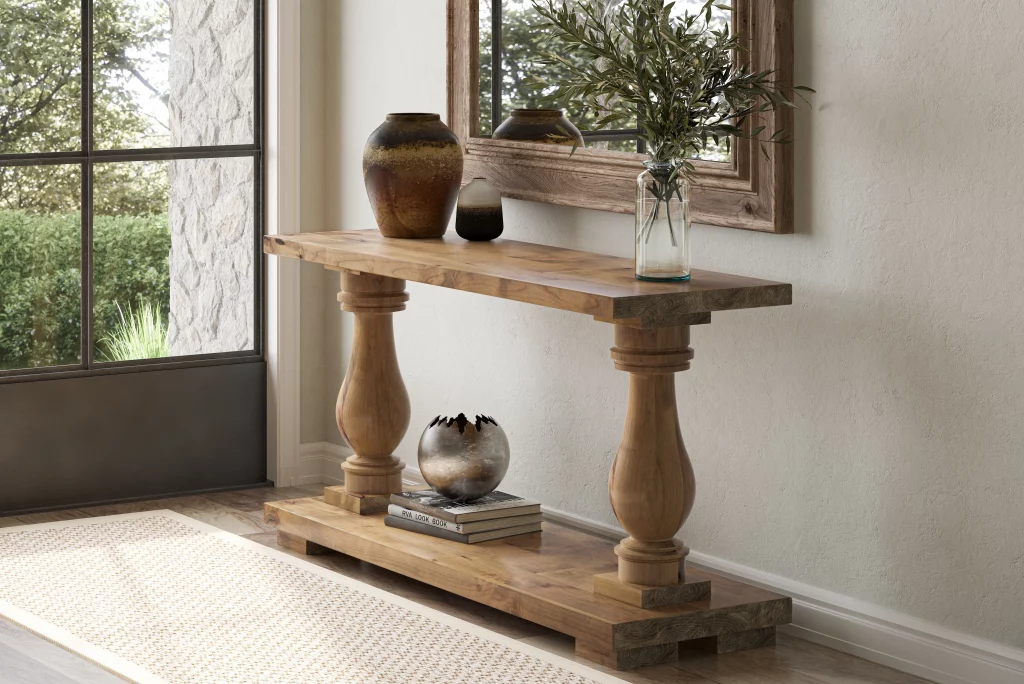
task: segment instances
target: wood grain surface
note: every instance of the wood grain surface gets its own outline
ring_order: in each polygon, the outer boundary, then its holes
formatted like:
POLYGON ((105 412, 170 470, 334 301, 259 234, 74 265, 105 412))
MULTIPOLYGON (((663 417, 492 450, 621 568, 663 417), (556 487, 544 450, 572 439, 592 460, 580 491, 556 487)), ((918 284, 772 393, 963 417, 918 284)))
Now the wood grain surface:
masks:
POLYGON ((392 455, 408 429, 411 411, 409 396, 401 376, 395 348, 392 314, 404 310, 408 297, 403 280, 346 271, 341 274, 341 291, 338 296, 342 310, 353 313, 354 319, 350 358, 336 405, 336 418, 340 433, 355 453, 342 464, 345 475, 345 492, 355 495, 401 493, 404 463, 392 455))
POLYGON ((594 576, 594 589, 596 593, 643 608, 654 608, 692 602, 709 598, 711 590, 710 582, 706 580, 698 582, 691 581, 662 586, 652 586, 627 583, 620 580, 616 572, 594 576))
POLYGON ((387 239, 374 229, 264 237, 264 250, 269 254, 295 258, 333 268, 439 286, 590 315, 604 321, 645 328, 667 327, 705 321, 710 312, 791 304, 793 290, 789 284, 694 269, 690 282, 637 282, 632 259, 502 239, 486 242, 469 242, 455 236, 423 240, 387 239))
POLYGON ((616 559, 611 542, 577 531, 546 523, 543 532, 469 546, 384 526, 382 515, 358 516, 313 498, 266 503, 265 519, 282 531, 498 609, 574 637, 586 653, 604 653, 600 663, 651 662, 651 658, 664 657, 665 648, 649 648, 736 631, 746 631, 788 623, 791 617, 791 599, 719 576, 694 570, 688 572, 689 581, 711 581, 711 598, 657 609, 643 609, 593 592, 593 575, 616 572, 616 559))

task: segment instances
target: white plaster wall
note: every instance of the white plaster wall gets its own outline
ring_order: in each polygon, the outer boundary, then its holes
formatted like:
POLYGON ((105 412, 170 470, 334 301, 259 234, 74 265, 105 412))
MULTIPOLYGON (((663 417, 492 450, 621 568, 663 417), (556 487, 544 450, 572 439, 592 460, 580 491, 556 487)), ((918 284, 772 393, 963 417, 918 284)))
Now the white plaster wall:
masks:
MULTIPOLYGON (((328 62, 326 53, 325 0, 303 0, 300 10, 300 220, 302 232, 325 231, 325 206, 327 155, 324 143, 326 127, 326 100, 324 95, 328 62)), ((322 415, 327 384, 324 371, 325 331, 324 301, 326 297, 323 267, 303 262, 300 266, 300 359, 300 437, 302 444, 326 441, 326 424, 322 415)))
MULTIPOLYGON (((1024 66, 1019 5, 933 0, 927 6, 878 0, 797 0, 797 79, 818 89, 813 112, 797 117, 797 235, 774 236, 710 227, 695 227, 692 247, 697 266, 794 283, 793 307, 718 314, 710 325, 693 329, 693 369, 677 377, 681 421, 698 480, 698 502, 681 535, 692 548, 1013 646, 1024 647, 1024 457, 1024 241, 1020 229, 1024 162, 1016 120, 1024 107, 1024 91, 1014 85, 1024 66)), ((413 403, 413 420, 399 455, 414 462, 419 431, 436 413, 487 412, 504 424, 513 446, 513 462, 503 488, 593 519, 614 522, 606 494, 607 473, 622 430, 627 377, 611 368, 611 328, 576 315, 412 284, 409 309, 395 317, 399 356, 413 403)), ((348 229, 374 226, 359 171, 363 141, 389 111, 441 111, 445 108, 445 7, 441 0, 380 0, 371 3, 327 0, 328 43, 334 45, 328 115, 329 216, 348 229)), ((505 201, 507 237, 629 256, 631 217, 505 201)))

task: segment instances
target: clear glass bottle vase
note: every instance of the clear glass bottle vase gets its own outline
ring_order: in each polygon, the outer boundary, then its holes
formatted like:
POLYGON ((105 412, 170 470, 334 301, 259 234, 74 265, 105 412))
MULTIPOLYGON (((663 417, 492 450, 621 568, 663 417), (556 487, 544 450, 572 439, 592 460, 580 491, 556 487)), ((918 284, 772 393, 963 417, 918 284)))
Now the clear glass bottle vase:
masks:
POLYGON ((666 281, 686 281, 690 279, 690 239, 689 184, 682 175, 680 166, 672 163, 645 162, 646 170, 637 178, 636 211, 635 270, 637 280, 666 281))

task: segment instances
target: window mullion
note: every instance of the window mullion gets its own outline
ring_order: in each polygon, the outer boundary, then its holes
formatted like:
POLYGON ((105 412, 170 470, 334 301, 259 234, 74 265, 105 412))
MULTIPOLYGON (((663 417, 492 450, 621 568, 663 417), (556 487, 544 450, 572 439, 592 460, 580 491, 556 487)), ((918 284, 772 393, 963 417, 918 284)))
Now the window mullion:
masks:
POLYGON ((502 124, 502 49, 502 0, 492 0, 492 24, 491 67, 492 83, 491 102, 492 134, 502 124))
POLYGON ((82 165, 81 228, 82 249, 81 284, 81 328, 82 332, 81 349, 83 368, 90 369, 93 365, 93 279, 92 275, 93 217, 92 213, 93 197, 93 165, 90 158, 93 146, 93 15, 92 0, 82 0, 81 15, 82 56, 81 97, 82 124, 81 145, 86 158, 82 165))

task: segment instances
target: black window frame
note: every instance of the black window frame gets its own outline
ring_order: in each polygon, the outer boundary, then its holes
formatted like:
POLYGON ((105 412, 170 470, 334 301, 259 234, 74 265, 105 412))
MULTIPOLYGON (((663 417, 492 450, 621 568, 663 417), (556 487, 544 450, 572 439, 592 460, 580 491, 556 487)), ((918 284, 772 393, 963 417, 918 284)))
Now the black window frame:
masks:
MULTIPOLYGON (((504 112, 502 94, 504 55, 502 36, 502 13, 503 5, 502 0, 491 0, 491 131, 497 130, 498 126, 504 121, 504 112)), ((580 131, 585 141, 605 141, 636 140, 636 153, 646 153, 646 143, 640 136, 639 128, 632 129, 612 129, 596 131, 580 131)))
POLYGON ((81 62, 81 142, 79 151, 0 154, 0 166, 32 166, 79 165, 81 172, 81 332, 79 364, 0 370, 0 384, 19 382, 203 366, 259 362, 264 358, 264 302, 265 260, 261 249, 265 223, 265 116, 266 8, 263 0, 253 0, 254 97, 253 108, 253 140, 252 144, 156 148, 94 149, 93 130, 93 0, 82 0, 80 17, 82 41, 81 62), (93 318, 93 169, 97 163, 193 160, 216 158, 251 158, 254 165, 253 296, 253 350, 111 362, 94 361, 93 318))

